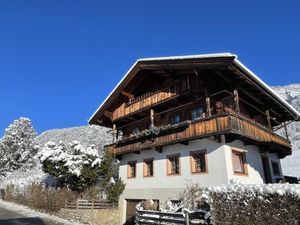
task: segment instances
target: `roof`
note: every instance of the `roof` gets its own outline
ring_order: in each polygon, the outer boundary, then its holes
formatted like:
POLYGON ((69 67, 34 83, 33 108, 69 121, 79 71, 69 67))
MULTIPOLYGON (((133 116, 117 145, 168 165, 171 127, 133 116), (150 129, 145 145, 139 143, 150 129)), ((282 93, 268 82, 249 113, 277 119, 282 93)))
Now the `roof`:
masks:
POLYGON ((228 61, 234 66, 242 70, 244 75, 247 76, 263 89, 266 92, 276 101, 282 106, 288 110, 293 116, 295 120, 300 119, 300 113, 282 98, 264 82, 255 74, 237 59, 237 55, 229 53, 217 53, 213 54, 188 55, 184 56, 174 56, 164 57, 146 58, 138 59, 131 67, 111 92, 94 113, 89 119, 89 123, 92 124, 98 120, 96 118, 100 111, 102 111, 110 102, 111 97, 121 90, 133 77, 136 74, 135 71, 138 71, 143 63, 150 63, 148 62, 157 63, 167 61, 173 62, 180 61, 185 60, 183 61, 190 60, 207 60, 205 59, 213 60, 228 61))

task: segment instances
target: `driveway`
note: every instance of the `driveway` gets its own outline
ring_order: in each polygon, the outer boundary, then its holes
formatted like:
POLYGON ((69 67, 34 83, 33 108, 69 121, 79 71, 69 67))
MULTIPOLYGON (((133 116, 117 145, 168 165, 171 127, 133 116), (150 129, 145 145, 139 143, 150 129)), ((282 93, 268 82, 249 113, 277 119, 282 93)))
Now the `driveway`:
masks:
POLYGON ((53 216, 53 220, 50 215, 48 215, 42 216, 45 214, 37 213, 26 208, 23 208, 23 206, 19 206, 15 204, 3 202, 4 201, 0 201, 0 225, 61 225, 72 224, 72 223, 68 221, 64 222, 65 221, 61 219, 57 219, 53 216))

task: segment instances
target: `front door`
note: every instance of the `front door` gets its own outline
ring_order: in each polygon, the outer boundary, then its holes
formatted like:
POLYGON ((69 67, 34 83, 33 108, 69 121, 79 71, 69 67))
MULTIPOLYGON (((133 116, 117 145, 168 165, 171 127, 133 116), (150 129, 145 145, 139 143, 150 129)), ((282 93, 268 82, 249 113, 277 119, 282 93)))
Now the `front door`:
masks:
POLYGON ((138 203, 144 200, 133 199, 129 199, 131 200, 126 200, 127 203, 126 208, 126 223, 124 224, 129 225, 134 225, 135 223, 134 224, 135 212, 135 208, 138 203))

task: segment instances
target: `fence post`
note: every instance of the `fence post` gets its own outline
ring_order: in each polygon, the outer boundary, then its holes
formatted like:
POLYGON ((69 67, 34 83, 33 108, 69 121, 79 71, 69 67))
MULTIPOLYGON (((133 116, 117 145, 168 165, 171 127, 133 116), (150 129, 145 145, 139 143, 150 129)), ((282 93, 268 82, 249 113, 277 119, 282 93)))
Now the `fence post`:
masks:
POLYGON ((77 199, 76 209, 80 208, 79 207, 79 199, 77 199))
POLYGON ((185 219, 185 225, 189 225, 190 224, 189 217, 189 212, 187 211, 184 213, 186 214, 185 219))

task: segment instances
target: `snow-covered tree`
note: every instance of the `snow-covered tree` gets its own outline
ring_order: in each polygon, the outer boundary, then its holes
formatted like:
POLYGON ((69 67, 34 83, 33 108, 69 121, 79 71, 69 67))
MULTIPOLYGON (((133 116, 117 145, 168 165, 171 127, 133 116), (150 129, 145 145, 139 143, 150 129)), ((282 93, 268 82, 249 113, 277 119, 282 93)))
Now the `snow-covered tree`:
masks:
POLYGON ((13 171, 25 165, 31 166, 34 161, 34 157, 38 149, 35 141, 36 133, 31 123, 30 119, 26 118, 21 118, 16 120, 6 129, 3 137, 0 141, 0 174, 4 175, 8 172, 13 171))
POLYGON ((99 192, 107 192, 109 197, 115 200, 115 196, 121 194, 124 188, 124 185, 121 180, 111 182, 117 171, 117 165, 113 157, 109 157, 104 151, 98 151, 93 145, 86 148, 81 145, 79 141, 74 141, 67 145, 61 142, 58 145, 53 142, 46 143, 43 149, 39 152, 38 156, 43 165, 44 172, 48 173, 57 178, 61 185, 67 185, 73 190, 81 192, 98 182, 99 183, 99 192))

